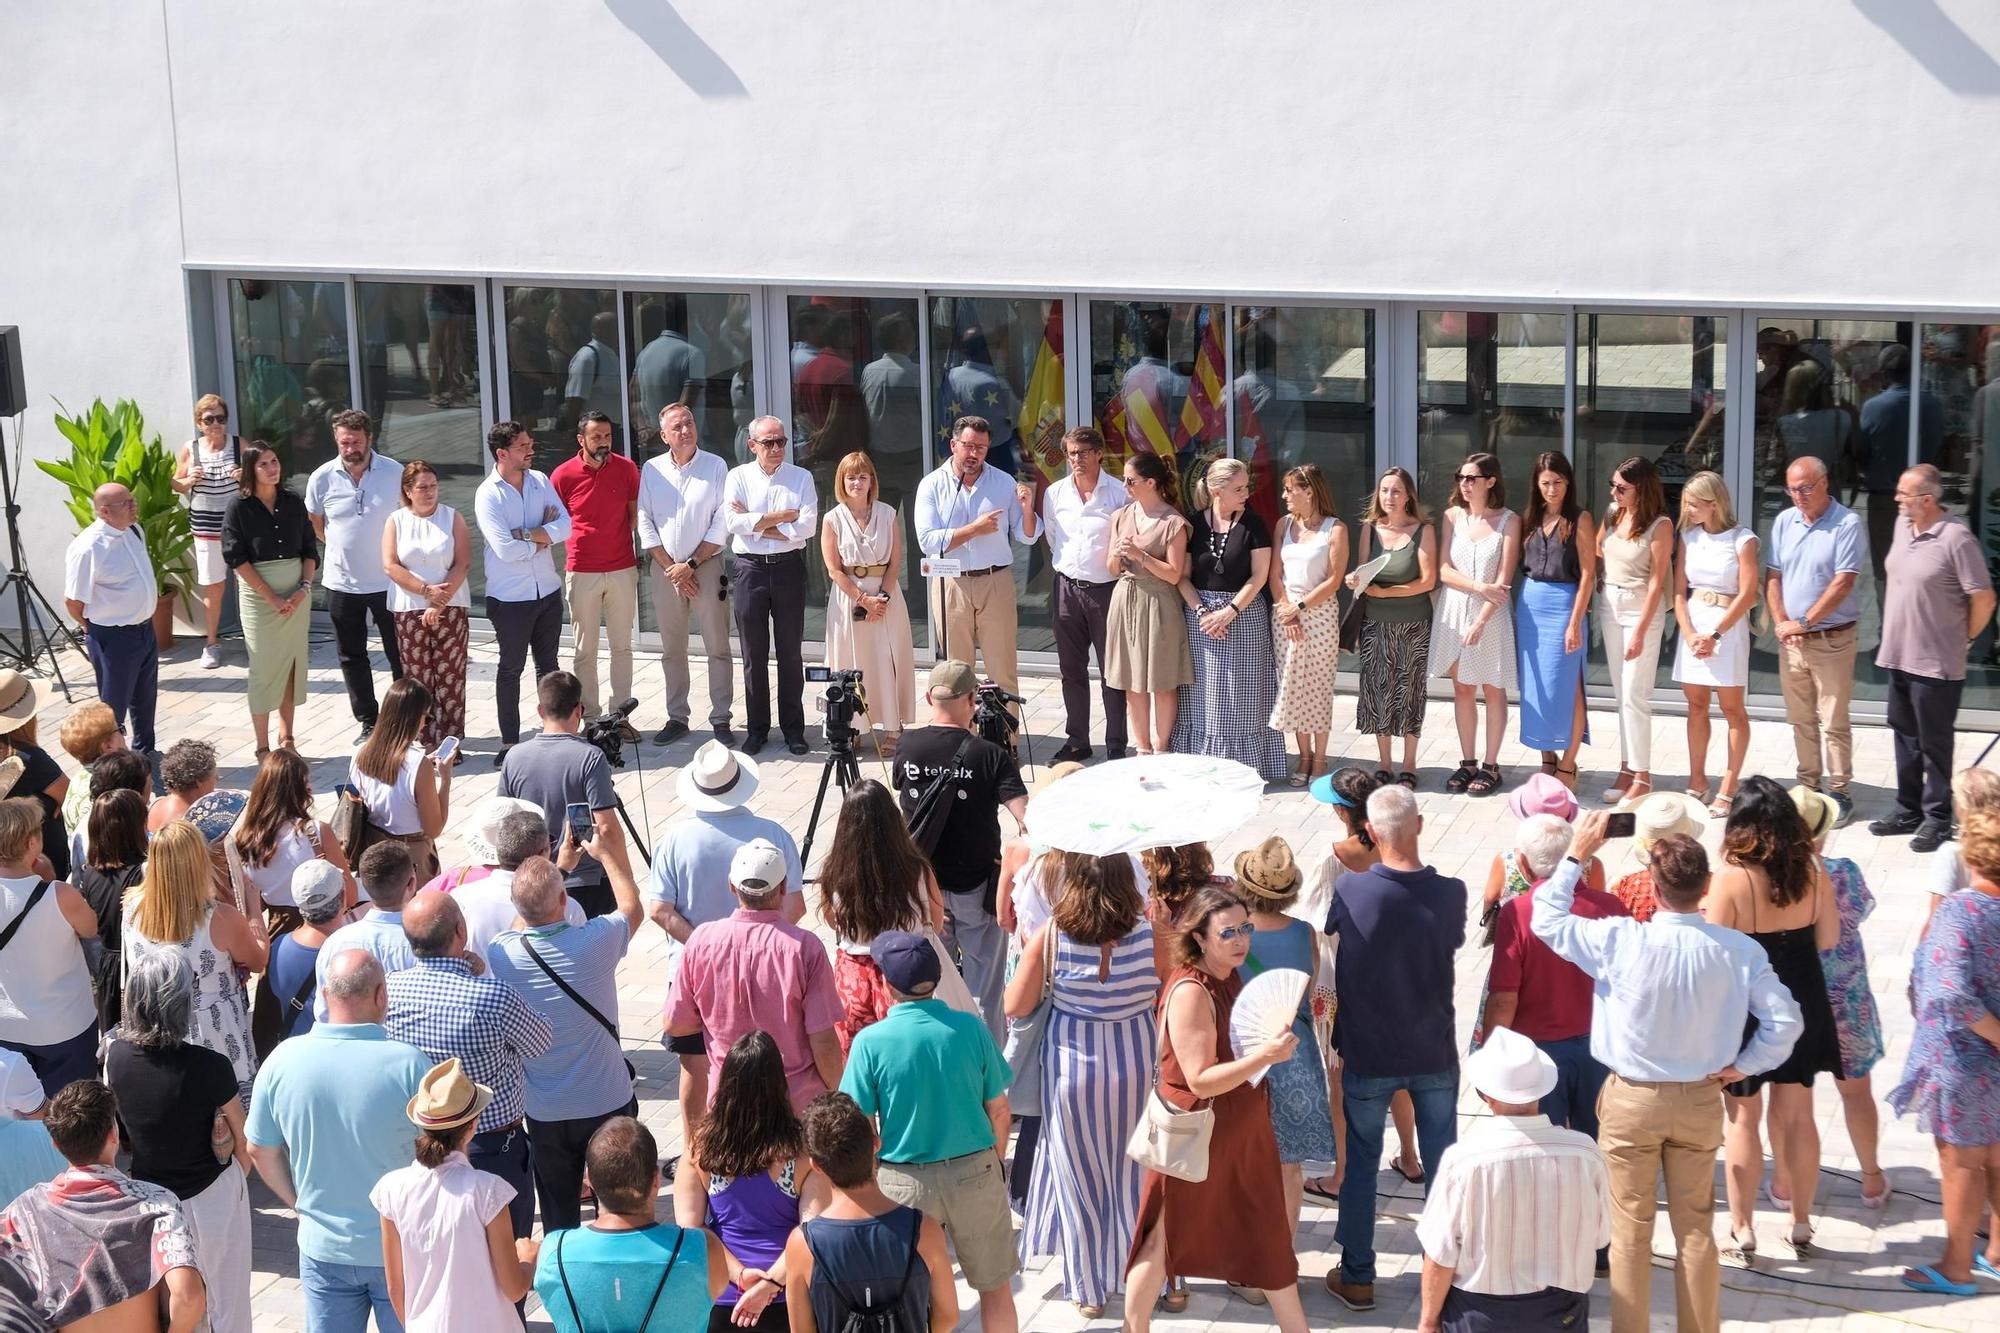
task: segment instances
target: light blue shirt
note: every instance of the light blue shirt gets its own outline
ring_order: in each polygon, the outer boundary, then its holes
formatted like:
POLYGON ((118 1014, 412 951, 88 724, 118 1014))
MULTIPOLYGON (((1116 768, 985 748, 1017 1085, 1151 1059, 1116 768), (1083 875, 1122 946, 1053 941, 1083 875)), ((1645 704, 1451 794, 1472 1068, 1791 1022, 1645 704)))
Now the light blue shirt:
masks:
MULTIPOLYGON (((1787 617, 1801 620, 1840 572, 1858 574, 1870 560, 1864 523, 1854 511, 1832 499, 1817 521, 1809 524, 1796 506, 1786 509, 1773 521, 1768 566, 1781 574, 1781 591, 1787 617)), ((1813 625, 1813 629, 1830 629, 1854 623, 1858 617, 1858 579, 1834 611, 1813 625)))
POLYGON ((386 912, 376 907, 359 920, 337 930, 322 945, 315 963, 315 1024, 325 1023, 329 1016, 324 996, 324 985, 328 966, 342 951, 360 949, 375 957, 387 974, 415 966, 415 957, 403 929, 401 912, 386 912))
POLYGON ((380 1024, 321 1024, 280 1044, 258 1071, 246 1126, 250 1144, 285 1148, 297 1196, 299 1252, 318 1262, 382 1268, 380 1218, 368 1195, 383 1175, 412 1163, 415 1135, 406 1108, 433 1062, 415 1047, 389 1038, 380 1024))
POLYGON ((707 1285, 707 1237, 701 1229, 683 1229, 667 1222, 636 1231, 604 1232, 587 1225, 546 1235, 536 1269, 534 1286, 557 1333, 584 1333, 588 1330, 632 1330, 636 1333, 663 1333, 667 1330, 707 1328, 712 1305, 707 1285), (658 1289, 658 1301, 643 1329, 639 1323, 658 1289))
POLYGON ((616 973, 632 934, 623 916, 610 913, 577 926, 566 923, 520 931, 506 931, 495 938, 486 955, 491 974, 551 1022, 555 1040, 549 1052, 524 1060, 526 1115, 535 1121, 583 1119, 621 1110, 634 1096, 620 1046, 607 1030, 553 983, 527 952, 528 941, 555 972, 613 1023, 619 1022, 616 973))
POLYGON ((1623 1078, 1644 1082, 1698 1082, 1731 1065, 1748 1077, 1776 1068, 1789 1055, 1802 1030, 1801 1010, 1771 967, 1763 947, 1742 932, 1706 922, 1700 915, 1659 910, 1646 925, 1624 917, 1589 919, 1570 914, 1582 867, 1568 857, 1532 897, 1531 927, 1536 936, 1595 980, 1590 1046, 1593 1058, 1623 1078), (1744 1038, 1745 1019, 1754 1015, 1758 1028, 1746 1045, 1744 1038))
POLYGON ((383 531, 401 503, 402 464, 371 449, 370 462, 359 483, 354 481, 338 456, 319 466, 308 478, 304 498, 308 513, 322 517, 325 526, 320 580, 329 590, 358 594, 385 592, 391 587, 382 559, 383 531))
POLYGON ((1013 564, 1013 542, 1032 543, 1015 488, 1015 478, 984 462, 972 487, 962 486, 951 460, 924 476, 917 493, 916 522, 919 546, 928 556, 956 558, 966 573, 1013 564), (997 531, 975 537, 947 552, 953 532, 995 510, 1006 515, 997 531))
POLYGON ((545 474, 531 469, 525 473, 519 490, 504 480, 497 470, 480 483, 475 496, 475 515, 485 544, 484 569, 487 598, 507 602, 534 602, 562 588, 562 580, 555 561, 554 548, 570 536, 570 514, 545 474), (543 528, 552 545, 540 549, 530 540, 512 534, 543 528))
POLYGON ((0 1116, 0 1209, 34 1186, 49 1182, 68 1168, 68 1163, 55 1148, 43 1123, 38 1120, 16 1120, 0 1116))
MULTIPOLYGON (((651 870, 643 891, 646 897, 671 904, 693 927, 729 917, 739 905, 730 884, 730 864, 738 848, 759 837, 770 840, 785 856, 788 893, 802 893, 804 876, 796 844, 790 833, 776 822, 739 807, 719 812, 695 811, 670 826, 653 851, 651 870)), ((681 945, 670 940, 670 978, 677 965, 681 945)))

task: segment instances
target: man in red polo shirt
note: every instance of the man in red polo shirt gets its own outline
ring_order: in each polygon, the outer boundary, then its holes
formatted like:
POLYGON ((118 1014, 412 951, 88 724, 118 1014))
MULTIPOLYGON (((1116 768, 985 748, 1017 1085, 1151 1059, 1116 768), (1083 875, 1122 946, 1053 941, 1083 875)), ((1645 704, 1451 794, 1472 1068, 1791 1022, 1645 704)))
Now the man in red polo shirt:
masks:
POLYGON ((549 480, 571 515, 572 530, 566 546, 569 611, 576 636, 572 670, 582 684, 586 718, 602 712, 597 670, 599 627, 608 621, 611 659, 611 702, 614 706, 632 697, 634 635, 636 626, 638 574, 635 538, 640 471, 631 460, 614 451, 612 422, 602 411, 586 411, 577 425, 578 454, 556 467, 549 480))

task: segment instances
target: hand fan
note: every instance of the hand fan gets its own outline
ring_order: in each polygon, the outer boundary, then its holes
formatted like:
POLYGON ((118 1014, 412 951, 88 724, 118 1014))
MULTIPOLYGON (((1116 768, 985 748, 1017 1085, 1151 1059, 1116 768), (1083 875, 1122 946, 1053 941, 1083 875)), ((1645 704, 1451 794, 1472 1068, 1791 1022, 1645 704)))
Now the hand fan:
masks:
MULTIPOLYGON (((1238 1059, 1265 1042, 1288 1031, 1296 1019, 1311 977, 1306 972, 1293 969, 1276 969, 1263 972, 1251 978, 1237 997, 1232 1008, 1230 1027, 1231 1044, 1238 1059)), ((1253 1085, 1261 1082, 1269 1066, 1257 1071, 1248 1081, 1253 1085)))

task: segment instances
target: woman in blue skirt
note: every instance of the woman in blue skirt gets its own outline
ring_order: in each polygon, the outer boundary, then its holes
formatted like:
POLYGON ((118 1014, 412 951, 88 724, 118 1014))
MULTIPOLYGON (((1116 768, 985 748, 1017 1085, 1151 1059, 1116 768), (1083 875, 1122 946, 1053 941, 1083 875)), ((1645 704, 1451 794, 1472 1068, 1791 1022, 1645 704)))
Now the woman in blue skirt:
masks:
POLYGON ((1569 459, 1560 453, 1544 452, 1534 462, 1532 493, 1524 515, 1523 588, 1516 608, 1522 745, 1542 751, 1542 766, 1574 791, 1577 784, 1576 754, 1580 745, 1588 742, 1583 683, 1587 635, 1587 610, 1595 582, 1596 536, 1592 515, 1578 503, 1569 459))

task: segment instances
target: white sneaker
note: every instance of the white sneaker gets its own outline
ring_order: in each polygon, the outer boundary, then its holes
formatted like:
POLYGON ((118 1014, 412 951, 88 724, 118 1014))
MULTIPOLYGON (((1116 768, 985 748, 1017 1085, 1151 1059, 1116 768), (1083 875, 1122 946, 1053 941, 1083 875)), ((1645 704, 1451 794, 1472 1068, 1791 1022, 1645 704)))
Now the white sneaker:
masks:
POLYGON ((217 669, 223 665, 222 655, 218 644, 205 644, 202 654, 201 664, 204 669, 217 669))

